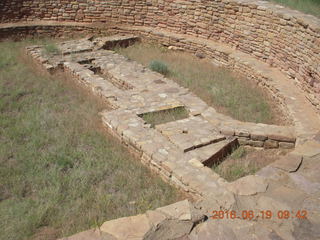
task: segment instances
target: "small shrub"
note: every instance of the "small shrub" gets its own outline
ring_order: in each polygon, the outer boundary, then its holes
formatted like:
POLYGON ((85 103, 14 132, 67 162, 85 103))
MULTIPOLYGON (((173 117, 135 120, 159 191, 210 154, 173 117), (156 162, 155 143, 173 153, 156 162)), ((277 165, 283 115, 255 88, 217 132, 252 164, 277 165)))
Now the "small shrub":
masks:
POLYGON ((154 71, 164 75, 167 76, 169 73, 169 69, 167 65, 163 62, 154 60, 155 61, 151 61, 150 65, 149 63, 149 68, 154 71))
POLYGON ((47 54, 59 54, 60 51, 55 43, 48 43, 44 45, 44 48, 47 54))

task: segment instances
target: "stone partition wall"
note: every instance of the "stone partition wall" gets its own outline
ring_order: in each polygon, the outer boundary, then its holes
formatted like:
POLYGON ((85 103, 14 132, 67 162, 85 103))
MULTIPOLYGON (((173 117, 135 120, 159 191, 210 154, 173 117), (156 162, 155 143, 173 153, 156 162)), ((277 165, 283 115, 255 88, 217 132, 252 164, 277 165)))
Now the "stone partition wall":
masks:
POLYGON ((225 43, 241 51, 249 54, 283 71, 305 91, 309 100, 320 109, 320 22, 318 18, 272 4, 267 1, 245 0, 142 0, 135 1, 129 0, 116 1, 104 0, 80 0, 76 1, 60 0, 19 0, 5 0, 0 2, 0 23, 9 22, 43 20, 89 22, 103 22, 107 24, 111 23, 161 28, 172 32, 191 35, 201 38, 211 39, 225 43))

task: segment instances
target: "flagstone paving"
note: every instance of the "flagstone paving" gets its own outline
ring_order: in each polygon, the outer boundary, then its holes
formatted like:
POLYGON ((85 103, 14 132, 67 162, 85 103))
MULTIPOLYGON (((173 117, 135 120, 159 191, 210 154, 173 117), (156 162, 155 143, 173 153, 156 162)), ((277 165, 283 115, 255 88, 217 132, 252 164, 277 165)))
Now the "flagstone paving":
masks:
MULTIPOLYGON (((99 230, 90 230, 66 239, 224 239, 315 239, 320 236, 320 181, 319 177, 320 163, 320 141, 314 129, 320 129, 317 120, 317 115, 313 113, 311 123, 296 117, 293 126, 280 126, 239 122, 219 113, 185 88, 159 74, 152 71, 109 50, 116 45, 127 46, 139 39, 133 35, 96 38, 90 37, 58 44, 59 54, 51 55, 41 46, 32 46, 27 48, 27 52, 51 73, 62 70, 111 105, 114 110, 101 112, 102 121, 109 131, 123 141, 129 148, 140 156, 142 162, 170 183, 185 191, 195 198, 196 202, 185 201, 137 216, 114 220, 104 223, 99 230), (238 144, 264 148, 296 148, 291 153, 259 171, 256 175, 244 177, 230 184, 206 166, 220 160, 238 144), (153 128, 140 117, 144 114, 183 107, 190 113, 187 118, 158 125, 153 128), (224 211, 234 211, 238 217, 231 219, 229 215, 215 219, 206 219, 219 210, 224 211), (254 215, 250 222, 243 217, 250 211, 254 211, 254 215), (260 214, 266 211, 272 212, 273 217, 268 219, 260 214), (291 215, 285 220, 283 215, 287 209, 291 215)), ((294 104, 301 99, 301 107, 305 104, 301 93, 295 88, 290 91, 295 92, 294 104)), ((293 109, 289 102, 288 110, 293 109)), ((291 94, 287 88, 285 94, 291 94)), ((306 107, 311 115, 311 108, 306 107)), ((293 116, 298 111, 292 111, 293 116)))

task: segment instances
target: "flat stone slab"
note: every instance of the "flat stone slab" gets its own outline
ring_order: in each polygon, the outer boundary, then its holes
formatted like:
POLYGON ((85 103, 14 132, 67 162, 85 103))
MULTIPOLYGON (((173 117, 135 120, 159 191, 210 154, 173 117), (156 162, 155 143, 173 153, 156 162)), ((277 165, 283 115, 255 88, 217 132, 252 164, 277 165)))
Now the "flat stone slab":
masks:
POLYGON ((309 140, 304 143, 298 146, 295 150, 295 154, 297 154, 308 157, 313 157, 317 155, 320 155, 320 142, 313 140, 309 140))
POLYGON ((119 35, 112 35, 114 36, 101 37, 95 38, 94 37, 93 42, 95 46, 95 49, 110 49, 110 48, 119 46, 123 47, 127 47, 133 43, 139 40, 139 37, 132 35, 127 35, 123 36, 119 35))
POLYGON ((293 154, 288 154, 284 156, 280 158, 281 159, 271 164, 271 166, 288 172, 296 172, 299 168, 303 160, 303 157, 299 155, 293 154))
POLYGON ((226 137, 218 132, 213 125, 208 122, 200 117, 190 117, 190 118, 167 123, 156 126, 156 129, 161 132, 164 136, 168 137, 170 141, 176 145, 185 152, 187 152, 200 147, 208 145, 215 142, 219 142, 226 139, 226 137))
POLYGON ((266 191, 268 186, 268 184, 265 178, 259 176, 249 175, 250 176, 246 176, 226 185, 229 190, 237 195, 246 196, 254 195, 258 193, 262 193, 266 191))
POLYGON ((78 233, 69 237, 67 237, 59 239, 60 240, 117 240, 116 238, 106 233, 101 232, 99 229, 92 229, 82 232, 78 233))
POLYGON ((150 224, 148 219, 146 215, 144 213, 143 215, 139 215, 130 217, 121 218, 109 221, 104 223, 100 228, 101 232, 109 234, 117 239, 140 240, 144 239, 144 237, 148 232, 150 228, 150 224))
POLYGON ((102 37, 92 39, 88 38, 77 40, 72 40, 63 42, 59 44, 58 43, 58 48, 63 55, 68 55, 72 54, 85 52, 92 51, 95 49, 109 49, 112 47, 126 43, 128 45, 138 40, 138 36, 128 35, 124 36, 116 35, 118 36, 102 37))
POLYGON ((74 40, 63 42, 59 44, 58 43, 58 48, 63 55, 68 55, 74 53, 78 53, 90 51, 94 48, 94 43, 86 39, 82 39, 80 40, 74 40))
POLYGON ((289 175, 295 186, 305 192, 309 194, 311 194, 320 193, 320 183, 318 182, 313 182, 308 179, 302 175, 301 175, 297 173, 293 173, 289 175))

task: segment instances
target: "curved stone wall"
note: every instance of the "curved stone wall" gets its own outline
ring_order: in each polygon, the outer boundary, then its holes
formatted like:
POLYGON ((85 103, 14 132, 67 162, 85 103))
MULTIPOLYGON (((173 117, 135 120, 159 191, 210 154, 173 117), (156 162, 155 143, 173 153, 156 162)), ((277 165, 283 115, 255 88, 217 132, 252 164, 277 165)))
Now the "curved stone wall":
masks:
POLYGON ((44 20, 88 22, 99 22, 133 25, 160 28, 176 33, 192 35, 201 38, 211 39, 225 43, 241 51, 249 54, 283 71, 303 89, 308 93, 307 97, 319 110, 320 96, 320 20, 315 17, 307 15, 262 1, 250 0, 139 0, 135 1, 129 0, 116 1, 98 0, 81 0, 77 1, 59 0, 44 0, 20 1, 5 0, 0 3, 0 19, 1 23, 8 22, 44 20))

